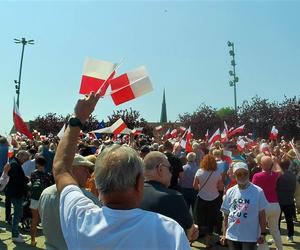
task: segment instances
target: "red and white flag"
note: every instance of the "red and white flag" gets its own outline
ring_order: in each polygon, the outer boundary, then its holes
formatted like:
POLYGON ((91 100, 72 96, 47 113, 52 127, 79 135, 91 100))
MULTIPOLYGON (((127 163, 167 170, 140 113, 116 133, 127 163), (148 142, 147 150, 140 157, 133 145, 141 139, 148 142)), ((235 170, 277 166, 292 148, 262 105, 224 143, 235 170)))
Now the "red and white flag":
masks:
POLYGON ((219 140, 220 140, 221 136, 220 133, 220 129, 218 128, 210 138, 208 141, 209 144, 211 145, 215 142, 219 140))
POLYGON ((130 72, 121 75, 111 80, 110 81, 112 93, 111 96, 115 105, 119 105, 126 102, 136 98, 145 94, 152 91, 153 89, 151 82, 145 67, 142 66, 130 72))
POLYGON ((224 128, 227 133, 228 133, 228 127, 226 121, 224 121, 224 128))
POLYGON ((105 61, 102 61, 94 59, 89 58, 85 60, 85 61, 79 93, 87 95, 91 93, 90 92, 94 91, 95 93, 101 88, 100 96, 104 95, 109 85, 110 80, 113 78, 117 64, 105 61))
POLYGON ((131 133, 135 135, 139 135, 142 134, 143 130, 143 128, 141 127, 137 127, 139 128, 134 128, 131 133))
POLYGON ((23 120, 20 114, 17 106, 15 102, 14 101, 13 118, 14 124, 16 131, 17 131, 23 134, 29 138, 29 139, 33 140, 33 136, 29 130, 26 124, 23 120))
POLYGON ((278 135, 278 131, 275 126, 272 126, 272 127, 269 137, 270 140, 276 140, 278 135))
POLYGON ((204 137, 204 141, 207 142, 208 142, 209 136, 209 131, 208 128, 204 137))
POLYGON ((127 126, 123 120, 121 119, 123 118, 119 118, 115 123, 110 126, 111 129, 113 134, 116 135, 120 134, 126 127, 127 129, 127 126))
POLYGON ((184 133, 186 130, 186 128, 182 126, 180 126, 179 129, 181 132, 182 133, 184 133))
POLYGON ((246 143, 243 139, 239 140, 237 143, 237 147, 240 152, 244 151, 246 143))
POLYGON ((171 138, 172 136, 171 137, 170 127, 163 136, 163 140, 167 140, 171 138))
POLYGON ((223 131, 221 134, 221 142, 224 143, 228 141, 227 131, 225 127, 223 131))
POLYGON ((229 138, 236 134, 243 132, 244 130, 245 125, 243 125, 239 127, 234 129, 228 133, 228 138, 229 138))
POLYGON ((268 144, 266 143, 262 143, 260 146, 260 151, 266 155, 271 156, 271 152, 268 144))
POLYGON ((231 159, 232 155, 232 152, 224 148, 223 151, 223 160, 227 162, 229 165, 230 166, 232 162, 232 157, 231 159))
POLYGON ((157 131, 161 131, 163 129, 162 125, 158 125, 160 126, 156 126, 155 129, 157 131))
POLYGON ((176 138, 177 136, 177 129, 174 129, 170 132, 172 133, 170 133, 172 138, 176 138))

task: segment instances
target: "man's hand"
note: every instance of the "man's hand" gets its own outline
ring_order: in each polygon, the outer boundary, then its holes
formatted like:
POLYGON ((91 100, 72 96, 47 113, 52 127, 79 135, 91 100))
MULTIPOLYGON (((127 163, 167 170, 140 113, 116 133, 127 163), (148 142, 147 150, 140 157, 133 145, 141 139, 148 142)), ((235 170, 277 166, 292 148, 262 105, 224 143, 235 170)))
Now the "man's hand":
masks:
POLYGON ((89 96, 88 96, 83 99, 78 100, 74 110, 75 117, 76 117, 84 124, 85 122, 89 117, 93 111, 100 97, 100 95, 97 91, 96 95, 94 92, 91 92, 89 96))
POLYGON ((220 236, 220 242, 222 246, 225 246, 226 244, 226 237, 227 236, 224 235, 220 236))
POLYGON ((199 230, 197 225, 193 224, 191 228, 187 230, 187 236, 189 241, 192 242, 196 240, 198 238, 199 234, 199 230))

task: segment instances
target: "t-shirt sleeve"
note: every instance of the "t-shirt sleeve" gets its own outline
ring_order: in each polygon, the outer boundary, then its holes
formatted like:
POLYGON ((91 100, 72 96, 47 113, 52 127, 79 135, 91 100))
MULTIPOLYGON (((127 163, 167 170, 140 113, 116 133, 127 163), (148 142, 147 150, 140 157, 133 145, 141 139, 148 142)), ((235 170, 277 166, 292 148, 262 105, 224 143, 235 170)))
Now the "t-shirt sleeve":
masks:
POLYGON ((93 230, 92 226, 100 223, 101 217, 100 208, 96 205, 90 199, 85 196, 78 186, 72 185, 68 185, 62 190, 60 197, 60 219, 62 231, 67 244, 69 249, 77 249, 84 238, 88 240, 89 236, 93 230))
POLYGON ((220 209, 223 213, 228 214, 229 214, 230 208, 230 201, 229 196, 230 198, 230 194, 228 191, 226 195, 225 195, 220 209))
POLYGON ((268 202, 263 191, 264 190, 260 190, 259 201, 259 211, 261 211, 267 207, 268 203, 268 202))

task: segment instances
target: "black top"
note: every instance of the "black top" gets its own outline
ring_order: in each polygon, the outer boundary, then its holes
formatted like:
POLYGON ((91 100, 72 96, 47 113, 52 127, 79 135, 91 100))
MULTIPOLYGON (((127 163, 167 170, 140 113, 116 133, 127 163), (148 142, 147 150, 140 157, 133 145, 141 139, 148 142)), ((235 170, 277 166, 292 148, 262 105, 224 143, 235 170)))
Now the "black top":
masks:
POLYGON ((183 169, 182 164, 179 158, 170 152, 165 152, 165 154, 167 157, 170 164, 172 168, 172 175, 170 184, 169 188, 177 190, 179 190, 178 180, 180 172, 183 172, 183 169))
POLYGON ((24 173, 21 165, 17 159, 13 158, 10 162, 11 169, 8 171, 9 181, 7 185, 5 193, 8 197, 13 198, 20 198, 26 195, 27 190, 27 186, 26 185, 29 181, 28 177, 26 177, 24 173))
POLYGON ((144 192, 143 199, 141 205, 141 209, 154 212, 159 213, 166 216, 171 218, 178 222, 184 230, 190 229, 193 223, 193 220, 187 206, 182 194, 174 190, 166 188, 164 185, 156 181, 146 181, 144 184, 144 192))
POLYGON ((276 189, 278 197, 279 203, 281 205, 290 205, 294 203, 294 195, 296 188, 296 179, 295 175, 291 172, 290 171, 286 171, 278 178, 277 182, 277 186, 276 189))

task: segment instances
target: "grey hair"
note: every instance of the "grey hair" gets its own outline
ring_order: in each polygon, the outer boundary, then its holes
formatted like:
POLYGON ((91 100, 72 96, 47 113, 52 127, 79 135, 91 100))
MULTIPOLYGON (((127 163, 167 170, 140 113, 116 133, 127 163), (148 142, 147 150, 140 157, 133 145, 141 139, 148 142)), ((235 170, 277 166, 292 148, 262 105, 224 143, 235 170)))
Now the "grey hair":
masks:
POLYGON ((190 162, 194 162, 196 159, 196 153, 192 152, 191 152, 187 154, 187 161, 190 162))
POLYGON ((161 163, 165 160, 167 160, 167 156, 164 154, 158 151, 152 151, 145 156, 144 161, 144 167, 145 171, 153 170, 154 169, 161 163))
POLYGON ((137 177, 143 173, 143 162, 135 150, 127 146, 115 145, 110 146, 104 149, 98 157, 95 164, 95 180, 96 186, 100 193, 105 194, 112 192, 119 191, 125 191, 132 187, 136 184, 137 177))
POLYGON ((28 158, 30 157, 30 153, 28 151, 24 150, 19 150, 17 154, 16 155, 17 160, 18 159, 23 158, 21 159, 28 158))

